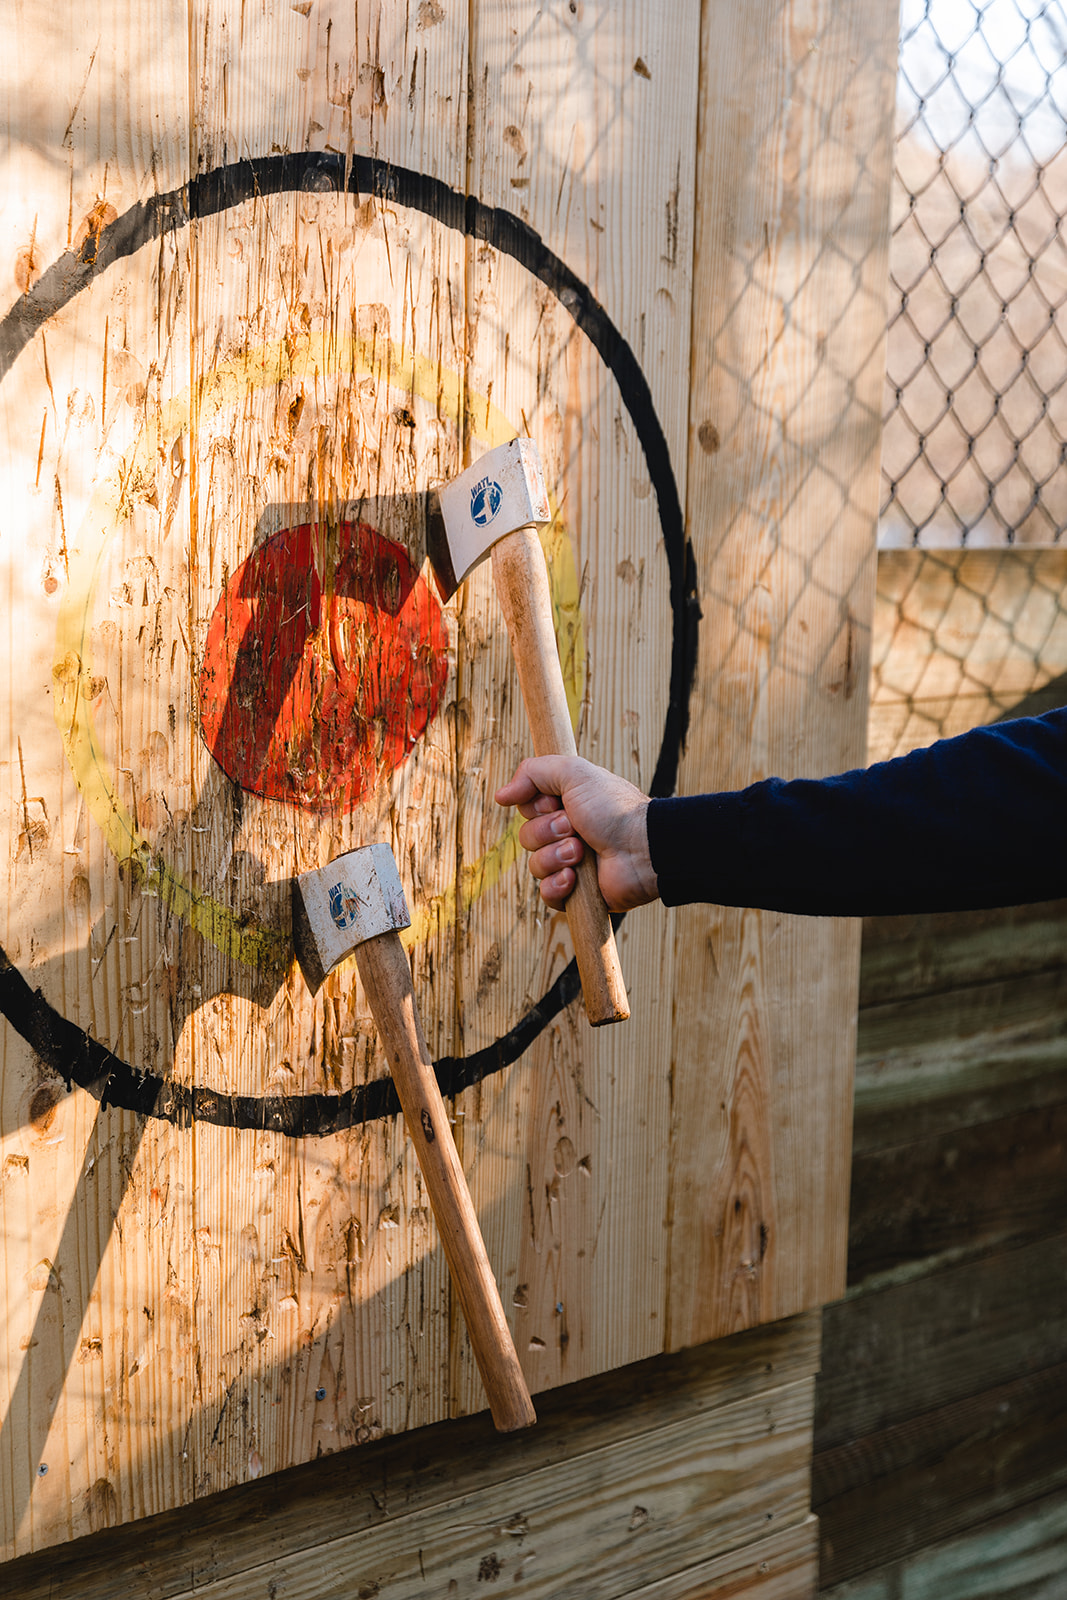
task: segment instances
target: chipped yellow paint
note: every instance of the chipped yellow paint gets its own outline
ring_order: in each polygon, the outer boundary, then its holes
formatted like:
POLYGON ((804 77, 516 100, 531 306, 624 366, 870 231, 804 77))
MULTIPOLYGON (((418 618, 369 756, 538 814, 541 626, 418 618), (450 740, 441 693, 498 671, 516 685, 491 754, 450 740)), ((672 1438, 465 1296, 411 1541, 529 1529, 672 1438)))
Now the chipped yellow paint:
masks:
MULTIPOLYGON (((294 380, 322 378, 340 373, 369 375, 419 398, 458 420, 463 397, 460 376, 389 341, 310 335, 299 341, 283 341, 251 351, 208 374, 199 385, 170 401, 143 431, 129 458, 120 459, 97 487, 70 557, 69 581, 58 618, 53 673, 55 718, 68 762, 92 816, 117 860, 134 868, 144 892, 159 895, 173 914, 187 921, 212 945, 248 966, 277 960, 286 953, 284 937, 269 928, 240 924, 228 908, 188 887, 138 826, 118 796, 113 769, 97 733, 92 712, 93 678, 89 632, 100 571, 112 535, 131 514, 130 486, 154 475, 158 455, 179 437, 205 425, 250 392, 294 380)), ((572 724, 577 725, 585 679, 585 654, 579 583, 572 542, 552 498, 552 521, 541 531, 549 569, 555 624, 572 724)), ((498 841, 459 875, 459 880, 415 908, 404 939, 409 948, 455 920, 516 862, 520 819, 512 815, 498 841)), ((489 399, 473 394, 468 403, 477 442, 488 450, 515 437, 516 428, 489 399)))

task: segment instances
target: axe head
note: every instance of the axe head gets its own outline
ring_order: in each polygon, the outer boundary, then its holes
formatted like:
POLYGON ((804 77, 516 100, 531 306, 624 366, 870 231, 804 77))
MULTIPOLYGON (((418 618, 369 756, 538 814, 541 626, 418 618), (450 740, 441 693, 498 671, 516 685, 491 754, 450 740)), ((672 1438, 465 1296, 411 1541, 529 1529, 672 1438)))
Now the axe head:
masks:
POLYGON ((531 440, 520 437, 490 451, 450 483, 429 491, 427 509, 427 552, 442 600, 446 603, 469 572, 500 538, 520 527, 548 522, 552 516, 539 455, 531 440))
POLYGON ((292 915, 294 951, 311 991, 317 991, 327 974, 369 937, 409 926, 410 917, 394 857, 388 845, 377 843, 342 854, 326 866, 302 874, 292 881, 292 915))

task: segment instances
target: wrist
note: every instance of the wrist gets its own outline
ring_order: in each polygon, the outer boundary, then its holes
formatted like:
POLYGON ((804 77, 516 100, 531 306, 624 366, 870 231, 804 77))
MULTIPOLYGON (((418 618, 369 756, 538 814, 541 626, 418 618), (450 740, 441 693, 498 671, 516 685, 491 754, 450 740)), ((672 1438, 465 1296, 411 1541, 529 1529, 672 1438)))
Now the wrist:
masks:
POLYGON ((648 800, 644 799, 636 809, 633 821, 631 856, 638 889, 645 901, 652 901, 659 898, 658 876, 653 867, 648 837, 648 800))

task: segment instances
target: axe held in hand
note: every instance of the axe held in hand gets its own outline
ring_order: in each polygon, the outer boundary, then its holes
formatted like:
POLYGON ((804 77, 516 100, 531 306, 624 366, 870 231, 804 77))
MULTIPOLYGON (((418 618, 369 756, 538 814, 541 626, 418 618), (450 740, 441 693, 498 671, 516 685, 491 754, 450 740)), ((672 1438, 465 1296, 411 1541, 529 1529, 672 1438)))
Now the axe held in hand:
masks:
MULTIPOLYGON (((516 439, 487 453, 457 478, 429 494, 427 550, 441 596, 446 602, 470 571, 491 552, 496 591, 506 621, 536 755, 575 755, 576 749, 556 643, 547 567, 536 525, 550 521, 548 497, 537 449, 528 439, 516 439)), ((587 846, 576 872, 577 882, 566 906, 588 1020, 595 1025, 627 1019, 629 1006, 608 909, 599 888, 595 855, 587 846)))

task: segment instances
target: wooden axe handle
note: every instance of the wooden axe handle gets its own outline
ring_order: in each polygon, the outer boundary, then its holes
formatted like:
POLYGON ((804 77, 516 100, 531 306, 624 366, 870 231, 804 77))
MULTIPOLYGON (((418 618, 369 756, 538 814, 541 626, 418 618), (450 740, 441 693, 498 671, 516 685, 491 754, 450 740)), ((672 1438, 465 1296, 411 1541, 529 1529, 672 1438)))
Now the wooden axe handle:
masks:
POLYGON ((408 961, 396 932, 374 935, 356 947, 355 955, 363 987, 385 1048, 411 1140, 414 1146, 496 1428, 505 1433, 534 1424, 536 1416, 514 1346, 417 1013, 408 961))
MULTIPOLYGON (((557 649, 546 563, 536 528, 528 526, 507 534, 491 547, 497 594, 505 616, 536 755, 576 755, 576 747, 557 649)), ((599 888, 595 854, 587 847, 576 873, 577 883, 567 902, 567 913, 589 1022, 596 1025, 627 1019, 630 1011, 608 909, 599 888)))

